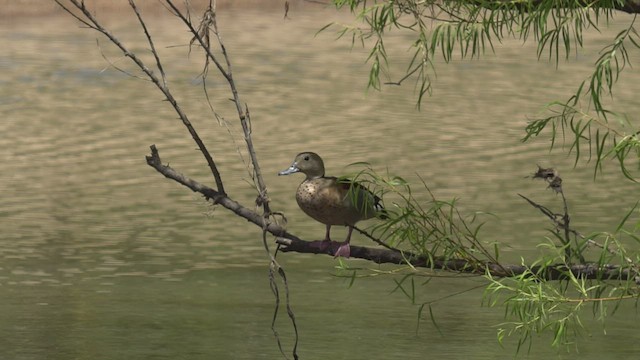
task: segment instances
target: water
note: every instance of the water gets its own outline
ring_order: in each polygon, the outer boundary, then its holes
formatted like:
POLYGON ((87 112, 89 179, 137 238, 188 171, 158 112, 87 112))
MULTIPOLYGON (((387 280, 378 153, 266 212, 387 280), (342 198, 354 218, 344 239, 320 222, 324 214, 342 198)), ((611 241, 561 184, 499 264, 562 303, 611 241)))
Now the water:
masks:
MULTIPOLYGON (((143 162, 149 145, 156 144, 165 163, 202 182, 214 184, 205 162, 171 109, 151 84, 110 68, 101 53, 122 70, 138 73, 108 43, 61 14, 0 23, 0 84, 0 148, 3 240, 0 244, 0 359, 272 359, 280 357, 270 326, 273 304, 267 277, 268 264, 259 230, 221 208, 214 208, 188 190, 160 176, 143 162)), ((604 175, 593 183, 590 164, 573 169, 573 160, 560 151, 549 153, 544 137, 524 145, 520 141, 527 115, 535 114, 546 101, 566 97, 586 75, 605 36, 598 35, 584 52, 556 70, 554 64, 534 60, 535 48, 510 41, 481 61, 458 61, 439 65, 434 96, 417 112, 412 87, 386 88, 383 93, 366 92, 365 52, 327 34, 313 35, 336 14, 312 6, 297 10, 284 22, 281 11, 227 10, 219 20, 243 99, 251 109, 254 139, 274 209, 287 213, 290 231, 308 240, 323 237, 325 227, 310 220, 296 208, 293 193, 301 177, 277 177, 299 151, 314 150, 324 157, 328 173, 339 175, 350 162, 369 161, 376 170, 395 173, 417 183, 419 173, 440 198, 460 197, 462 209, 488 211, 498 215, 485 229, 483 240, 502 242, 506 259, 536 256, 535 246, 547 235, 548 222, 515 194, 521 193, 555 207, 560 201, 540 183, 527 178, 538 164, 560 169, 576 227, 586 232, 612 230, 624 210, 638 200, 630 195, 636 186, 621 180, 614 166, 606 166, 604 175)), ((360 279, 349 289, 349 280, 334 276, 337 259, 289 253, 279 256, 289 275, 292 302, 300 327, 302 359, 368 359, 441 357, 487 359, 510 357, 514 352, 514 342, 507 342, 504 349, 497 345, 494 325, 502 322, 502 310, 482 308, 479 290, 435 303, 434 311, 442 336, 425 316, 416 334, 416 308, 397 291, 391 276, 360 279)), ((162 15, 149 22, 169 71, 171 87, 221 167, 228 194, 250 208, 255 197, 246 168, 237 155, 244 143, 223 81, 210 75, 210 92, 229 127, 219 125, 209 112, 198 78, 201 67, 198 51, 186 58, 189 37, 176 21, 162 15)), ((607 336, 599 324, 587 321, 589 338, 580 342, 581 358, 630 358, 640 350, 624 314, 607 324, 607 336)), ((483 283, 481 278, 458 280, 445 277, 419 288, 419 301, 431 301, 483 283)), ((128 12, 104 18, 131 48, 142 52, 148 47, 128 12)), ((622 80, 615 105, 633 110, 638 83, 622 80)), ((548 337, 537 338, 531 358, 544 356, 573 357, 550 350, 548 337)), ((282 312, 278 327, 286 347, 293 345, 290 328, 282 312)), ((378 268, 372 264, 350 259, 349 265, 378 268)), ((389 44, 389 49, 404 55, 406 46, 389 44)), ((364 238, 354 237, 354 244, 367 244, 364 238)), ((335 229, 335 237, 344 236, 344 229, 335 229)))

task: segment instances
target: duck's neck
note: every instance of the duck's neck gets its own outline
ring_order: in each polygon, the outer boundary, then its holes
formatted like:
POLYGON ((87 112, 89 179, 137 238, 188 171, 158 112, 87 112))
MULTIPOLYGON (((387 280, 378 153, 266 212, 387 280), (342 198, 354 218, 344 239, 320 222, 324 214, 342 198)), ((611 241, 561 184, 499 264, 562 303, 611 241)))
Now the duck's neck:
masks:
POLYGON ((306 174, 306 179, 307 181, 316 179, 323 178, 324 176, 324 172, 319 172, 321 173, 314 173, 306 174))

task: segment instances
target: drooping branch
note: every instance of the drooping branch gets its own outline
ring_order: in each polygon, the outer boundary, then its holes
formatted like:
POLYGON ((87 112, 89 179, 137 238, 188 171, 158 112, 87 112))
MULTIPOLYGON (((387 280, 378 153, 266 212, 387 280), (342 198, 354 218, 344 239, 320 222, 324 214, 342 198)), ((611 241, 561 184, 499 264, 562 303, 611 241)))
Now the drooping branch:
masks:
POLYGON ((259 192, 258 199, 258 203, 262 205, 265 211, 265 217, 269 217, 271 212, 268 199, 266 184, 263 179, 251 135, 251 122, 250 113, 248 107, 242 103, 233 77, 232 66, 230 59, 217 25, 217 16, 215 8, 211 3, 205 12, 201 26, 197 27, 192 23, 191 19, 187 16, 170 0, 166 0, 167 5, 169 6, 174 15, 181 19, 193 36, 192 42, 197 40, 200 45, 205 52, 208 60, 213 61, 220 73, 228 83, 243 131, 244 137, 253 168, 253 174, 257 183, 257 188, 259 192), (208 31, 212 31, 218 42, 225 65, 217 58, 210 47, 208 31))
MULTIPOLYGON (((418 255, 414 253, 401 251, 352 245, 351 250, 351 257, 370 261, 380 264, 386 263, 404 265, 409 264, 415 267, 430 268, 436 270, 453 272, 472 275, 484 275, 488 273, 493 277, 515 277, 525 274, 532 273, 544 280, 559 280, 568 278, 568 273, 572 273, 576 277, 590 279, 618 280, 623 281, 629 280, 640 281, 635 278, 635 272, 632 268, 615 265, 581 264, 574 265, 558 264, 544 267, 473 261, 462 259, 441 259, 418 255)), ((185 176, 167 165, 163 165, 156 147, 151 145, 151 155, 146 157, 147 164, 166 177, 175 181, 192 190, 201 194, 206 198, 222 206, 277 237, 276 242, 282 246, 281 251, 326 255, 333 256, 333 250, 329 248, 323 250, 317 246, 317 241, 306 241, 288 232, 282 227, 271 222, 266 222, 263 216, 211 188, 185 176)))
MULTIPOLYGON (((616 1, 606 2, 598 1, 594 1, 582 0, 576 2, 579 6, 586 7, 594 7, 604 9, 610 9, 624 12, 632 14, 640 13, 640 1, 636 0, 616 1), (605 3, 612 6, 602 6, 602 3, 605 3)), ((538 7, 542 4, 544 0, 533 0, 531 2, 533 7, 538 7)))
MULTIPOLYGON (((242 103, 233 76, 231 62, 217 25, 217 18, 215 2, 210 0, 199 26, 195 26, 189 14, 189 6, 187 2, 187 12, 182 11, 170 0, 165 0, 170 11, 184 23, 193 36, 190 45, 197 41, 205 52, 205 63, 203 73, 203 84, 205 93, 209 102, 206 78, 208 64, 212 61, 216 66, 219 72, 228 83, 243 131, 245 141, 253 169, 252 175, 258 194, 256 203, 264 209, 261 216, 254 212, 240 206, 222 193, 223 196, 216 196, 215 201, 227 207, 251 216, 251 221, 261 226, 263 243, 270 260, 269 275, 270 286, 276 301, 271 327, 283 356, 287 359, 276 327, 280 298, 280 294, 276 280, 276 273, 282 279, 285 289, 285 301, 287 312, 294 330, 294 344, 292 350, 293 359, 298 359, 297 349, 299 337, 294 313, 291 307, 288 283, 284 269, 276 260, 275 253, 271 253, 267 239, 267 232, 274 232, 283 233, 283 229, 272 229, 276 226, 272 220, 272 213, 270 209, 266 185, 263 179, 252 139, 251 120, 248 105, 242 103), (225 65, 217 57, 212 51, 210 42, 211 36, 210 32, 214 34, 220 48, 225 65)), ((152 147, 152 159, 155 165, 161 167, 159 156, 153 159, 154 147, 152 147)), ((218 116, 214 111, 214 116, 218 116)))
POLYGON ((259 215, 235 202, 227 196, 216 163, 185 113, 171 92, 167 83, 166 74, 152 37, 134 0, 129 0, 129 4, 135 14, 150 47, 159 76, 138 57, 135 52, 130 51, 118 38, 102 25, 85 5, 84 0, 54 0, 59 6, 83 24, 107 37, 125 56, 130 58, 134 63, 161 92, 175 110, 200 150, 205 157, 215 179, 217 190, 211 189, 189 179, 167 166, 162 166, 156 147, 151 147, 152 155, 147 158, 147 163, 166 176, 198 192, 231 210, 262 228, 263 232, 263 242, 271 261, 270 266, 270 284, 276 298, 276 305, 272 327, 280 349, 284 355, 277 331, 275 331, 275 321, 278 313, 279 293, 274 274, 278 274, 284 282, 287 313, 291 320, 294 328, 295 338, 292 354, 294 359, 298 358, 297 352, 298 334, 294 315, 290 305, 288 284, 284 270, 277 262, 274 255, 268 250, 267 232, 277 234, 288 235, 283 229, 273 223, 265 182, 262 177, 251 137, 251 122, 248 106, 241 103, 231 70, 231 62, 217 27, 214 2, 210 1, 201 25, 197 29, 191 21, 188 1, 186 5, 186 12, 181 10, 170 0, 164 0, 169 10, 186 24, 189 30, 205 51, 207 64, 213 60, 221 74, 228 82, 243 130, 253 169, 252 177, 257 181, 258 198, 256 202, 264 208, 263 214, 259 215), (214 34, 222 51, 226 68, 216 57, 211 50, 209 42, 211 30, 214 34))

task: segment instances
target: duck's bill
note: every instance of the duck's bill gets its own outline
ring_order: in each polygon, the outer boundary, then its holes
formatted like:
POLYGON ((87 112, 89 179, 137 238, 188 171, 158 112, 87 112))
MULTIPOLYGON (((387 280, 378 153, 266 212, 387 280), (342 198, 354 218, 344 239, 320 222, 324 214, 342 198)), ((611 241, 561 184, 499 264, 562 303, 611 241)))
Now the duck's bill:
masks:
POLYGON ((287 175, 299 172, 300 170, 296 165, 294 162, 288 169, 278 172, 278 175, 287 175))

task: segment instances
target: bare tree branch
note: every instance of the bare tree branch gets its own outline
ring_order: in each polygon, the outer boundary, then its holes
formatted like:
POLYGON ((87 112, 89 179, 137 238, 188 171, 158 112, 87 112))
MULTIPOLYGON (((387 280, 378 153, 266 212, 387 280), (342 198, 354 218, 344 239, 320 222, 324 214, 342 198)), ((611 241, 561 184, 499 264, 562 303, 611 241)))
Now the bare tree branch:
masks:
MULTIPOLYGON (((151 155, 146 157, 146 162, 164 176, 177 182, 192 190, 201 194, 207 199, 212 200, 214 204, 219 204, 250 222, 262 228, 265 226, 265 221, 262 215, 240 204, 229 197, 227 195, 187 177, 169 166, 162 164, 157 147, 151 144, 151 155)), ((269 223, 266 227, 268 232, 274 235, 294 239, 298 239, 297 237, 285 231, 283 227, 273 223, 269 223)))
MULTIPOLYGON (((635 270, 631 267, 624 267, 617 265, 580 264, 568 266, 564 264, 556 264, 548 266, 535 266, 531 267, 524 265, 507 264, 459 259, 439 259, 410 252, 351 245, 351 257, 370 261, 380 264, 386 263, 412 266, 479 276, 489 273, 492 277, 512 277, 532 273, 544 280, 558 280, 567 279, 569 273, 581 278, 625 281, 629 280, 638 281, 635 270)), ((151 155, 146 158, 148 164, 165 176, 185 186, 233 212, 277 237, 276 242, 282 246, 281 252, 292 252, 318 254, 333 256, 333 251, 330 247, 323 250, 317 245, 320 240, 314 241, 306 241, 288 232, 282 227, 271 222, 266 222, 263 216, 243 206, 227 196, 183 175, 167 165, 162 165, 158 151, 155 146, 151 146, 151 155)))
MULTIPOLYGON (((422 256, 409 252, 400 252, 382 249, 351 245, 351 257, 370 261, 380 264, 386 263, 395 264, 409 264, 414 267, 431 268, 436 270, 457 272, 461 274, 476 275, 480 276, 489 274, 493 277, 515 277, 528 273, 532 273, 542 280, 558 280, 569 279, 569 272, 578 278, 592 279, 615 280, 625 281, 630 280, 639 281, 633 269, 616 265, 580 264, 568 266, 562 263, 546 266, 535 266, 531 267, 524 265, 490 263, 490 262, 473 263, 464 259, 432 259, 427 256, 422 256)), ((282 252, 293 252, 332 255, 329 250, 322 251, 313 242, 293 239, 278 238, 277 242, 287 246, 282 248, 282 252)))
MULTIPOLYGON (((132 52, 113 34, 100 23, 86 6, 82 0, 66 0, 82 13, 83 17, 71 11, 71 9, 60 0, 55 0, 56 3, 75 18, 89 27, 101 33, 105 36, 116 46, 120 49, 124 55, 132 60, 146 75, 156 86, 163 94, 175 110, 182 122, 189 132, 201 152, 205 158, 215 179, 217 188, 219 192, 224 194, 225 192, 221 177, 214 160, 185 113, 178 104, 168 87, 155 74, 136 54, 132 52)), ((130 0, 132 4, 134 0, 130 0)))
POLYGON ((203 23, 196 28, 188 16, 182 13, 172 0, 166 0, 166 2, 172 10, 176 16, 180 18, 207 54, 208 59, 214 62, 219 71, 227 81, 229 85, 244 134, 244 137, 251 160, 259 194, 256 202, 264 208, 266 218, 271 212, 268 199, 266 185, 262 176, 256 153, 253 144, 251 136, 251 120, 249 110, 247 105, 242 103, 233 77, 231 62, 225 46, 217 26, 217 21, 215 8, 210 4, 203 17, 203 23), (222 64, 211 50, 207 30, 211 30, 216 37, 223 57, 225 62, 225 67, 222 64))
POLYGON ((167 88, 166 75, 162 65, 159 55, 156 49, 153 41, 151 36, 148 31, 146 24, 143 20, 139 11, 134 1, 133 0, 129 0, 129 3, 132 8, 133 9, 144 32, 151 49, 151 51, 156 61, 156 65, 161 75, 163 87, 167 88))

